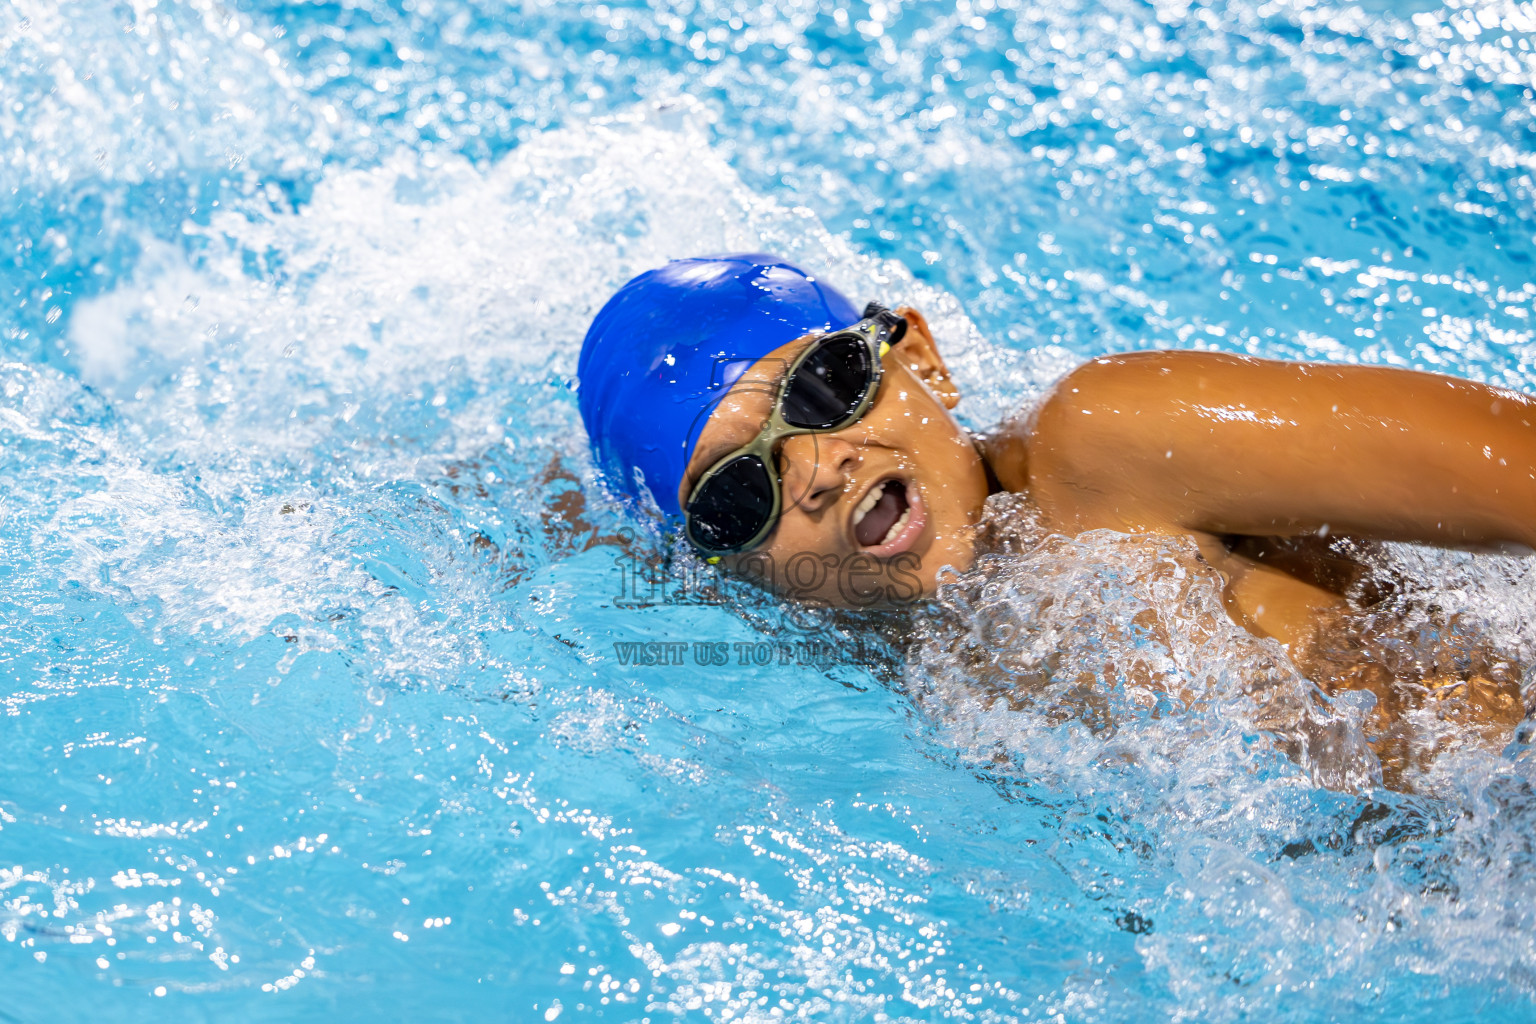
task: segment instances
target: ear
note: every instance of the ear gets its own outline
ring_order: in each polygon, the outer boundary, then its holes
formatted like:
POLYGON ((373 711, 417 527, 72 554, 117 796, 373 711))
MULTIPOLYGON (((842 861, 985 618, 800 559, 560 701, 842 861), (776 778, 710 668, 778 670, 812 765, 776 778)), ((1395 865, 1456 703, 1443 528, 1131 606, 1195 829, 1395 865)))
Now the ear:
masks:
POLYGON ((954 409, 960 401, 960 395, 938 350, 927 321, 920 312, 909 306, 901 306, 895 312, 907 320, 908 328, 902 339, 891 349, 890 357, 896 359, 928 387, 947 409, 954 409))

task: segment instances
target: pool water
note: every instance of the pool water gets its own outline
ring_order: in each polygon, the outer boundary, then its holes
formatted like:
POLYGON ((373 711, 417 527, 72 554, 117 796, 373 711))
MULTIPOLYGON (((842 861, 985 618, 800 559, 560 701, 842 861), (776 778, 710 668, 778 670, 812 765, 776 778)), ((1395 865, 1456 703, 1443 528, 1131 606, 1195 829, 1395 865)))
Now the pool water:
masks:
MULTIPOLYGON (((781 251, 862 298, 913 302, 929 312, 979 429, 1030 400, 1082 358, 1126 348, 1177 347, 1418 367, 1535 391, 1536 8, 1509 0, 836 3, 147 0, 14 1, 0 11, 0 499, 0 1019, 1014 1020, 1529 1020, 1536 1011, 1536 762, 1524 742, 1450 745, 1406 795, 1375 788, 1357 700, 1322 701, 1282 655, 1224 620, 1214 583, 1178 544, 1107 535, 1047 541, 967 573, 900 639, 634 565, 665 542, 613 540, 630 523, 592 477, 571 384, 584 326, 614 286, 669 257, 729 249, 781 251), (997 666, 1060 689, 1084 680, 1099 720, 1008 699, 997 666), (676 664, 635 664, 635 642, 682 643, 676 664), (1330 743, 1286 744, 1297 715, 1330 743)), ((1536 580, 1524 561, 1401 548, 1386 554, 1424 628, 1472 628, 1524 666, 1536 661, 1536 580)))

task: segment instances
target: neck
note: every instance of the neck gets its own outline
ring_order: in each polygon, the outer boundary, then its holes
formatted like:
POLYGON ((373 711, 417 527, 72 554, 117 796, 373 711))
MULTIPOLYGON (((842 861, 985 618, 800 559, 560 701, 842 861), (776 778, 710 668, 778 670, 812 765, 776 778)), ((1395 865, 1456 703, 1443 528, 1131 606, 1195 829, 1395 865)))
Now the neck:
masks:
POLYGON ((972 442, 982 462, 986 475, 989 495, 998 493, 1004 490, 993 467, 988 450, 987 438, 978 434, 972 434, 972 442))

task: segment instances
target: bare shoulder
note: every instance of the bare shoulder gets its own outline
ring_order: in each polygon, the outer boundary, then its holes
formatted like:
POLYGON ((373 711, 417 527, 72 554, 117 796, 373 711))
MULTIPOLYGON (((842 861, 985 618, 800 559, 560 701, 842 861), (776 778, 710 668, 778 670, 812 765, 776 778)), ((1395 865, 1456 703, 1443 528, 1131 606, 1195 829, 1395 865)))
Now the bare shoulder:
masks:
MULTIPOLYGON (((1055 384, 1043 401, 1001 425, 984 441, 983 452, 1000 485, 1009 491, 1030 491, 1047 505, 1067 514, 1064 492, 1099 488, 1089 480, 1094 468, 1119 463, 1128 455, 1128 438, 1147 440, 1148 412, 1178 402, 1190 392, 1205 388, 1208 378, 1258 360, 1214 353, 1175 351, 1141 351, 1099 357, 1081 365, 1055 384)), ((1082 527, 1081 516, 1065 516, 1082 527)))
POLYGON ((1336 412, 1338 398, 1381 387, 1398 393, 1408 381, 1451 380, 1394 369, 1284 361, 1218 352, 1158 350, 1103 356, 1083 364, 1060 381, 1039 408, 1030 426, 1033 442, 1047 446, 1096 442, 1102 438, 1140 432, 1155 420, 1195 417, 1210 422, 1235 422, 1294 406, 1322 404, 1336 412))
POLYGON ((1084 363, 1060 381, 1042 406, 1084 406, 1128 394, 1137 397, 1190 389, 1201 390, 1224 383, 1235 377, 1252 379, 1276 375, 1291 376, 1306 365, 1226 353, 1172 350, 1151 350, 1102 356, 1084 363))
POLYGON ((994 465, 999 481, 1010 489, 1030 489, 1039 505, 1065 528, 1173 529, 1186 517, 1178 498, 1195 490, 1209 490, 1209 473, 1241 474, 1250 456, 1259 453, 1253 437, 1237 438, 1248 429, 1296 418, 1296 404, 1329 401, 1343 391, 1333 368, 1215 352, 1157 350, 1108 355, 1088 361, 1063 378, 1026 420, 1006 425, 993 444, 1002 466, 994 465))
POLYGON ((1213 352, 1159 350, 1106 355, 1084 363, 1061 380, 1036 409, 1023 433, 1034 458, 1047 460, 1052 452, 1080 452, 1107 444, 1121 445, 1128 436, 1145 440, 1145 431, 1173 409, 1181 409, 1205 399, 1228 400, 1235 390, 1253 399, 1266 391, 1286 393, 1295 364, 1213 352))

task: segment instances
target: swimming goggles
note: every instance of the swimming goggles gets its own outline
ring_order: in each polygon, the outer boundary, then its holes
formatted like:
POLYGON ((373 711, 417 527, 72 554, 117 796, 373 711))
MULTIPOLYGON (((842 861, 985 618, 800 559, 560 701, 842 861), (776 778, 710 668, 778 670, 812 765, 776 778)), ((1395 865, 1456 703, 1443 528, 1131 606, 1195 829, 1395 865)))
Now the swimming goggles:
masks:
POLYGON ((907 331, 907 320, 875 303, 869 303, 860 322, 818 338, 797 356, 785 373, 769 417, 755 439, 714 462, 692 489, 685 507, 686 532, 693 545, 709 557, 741 552, 757 546, 774 527, 782 507, 782 484, 774 452, 781 441, 794 435, 834 432, 859 421, 873 403, 883 372, 882 357, 907 331))

